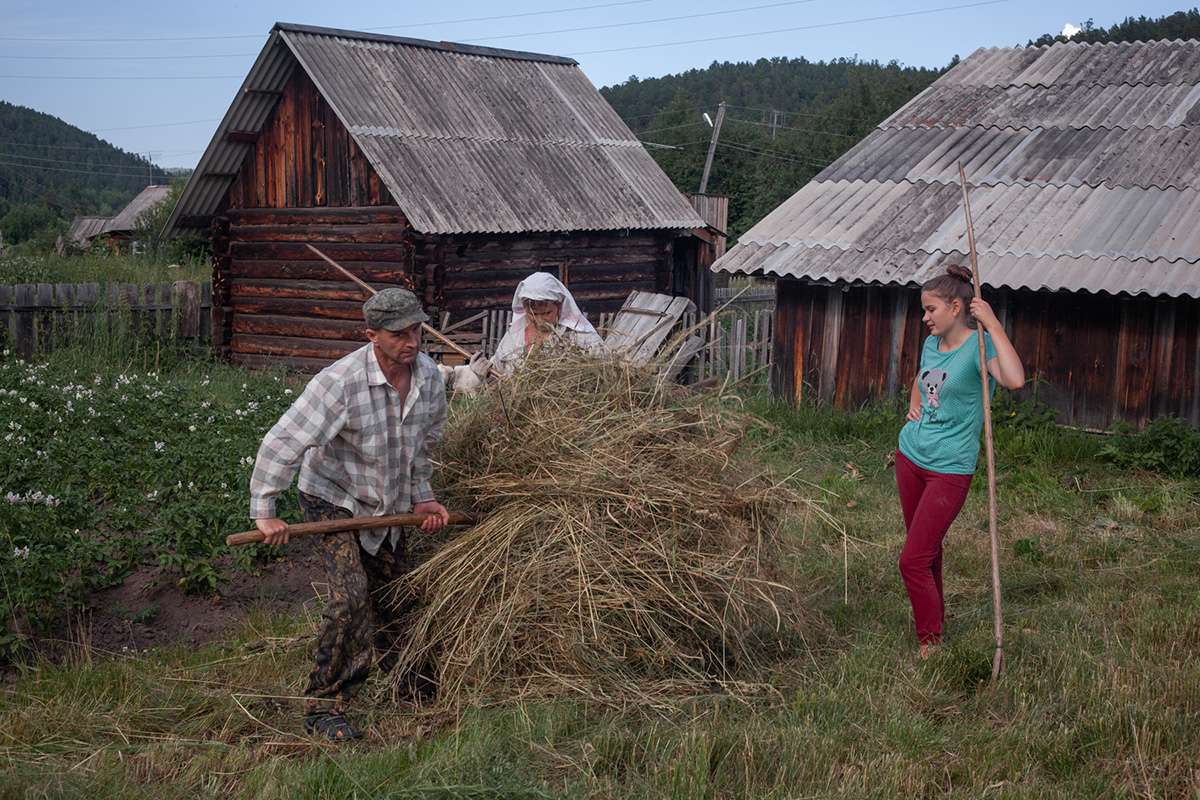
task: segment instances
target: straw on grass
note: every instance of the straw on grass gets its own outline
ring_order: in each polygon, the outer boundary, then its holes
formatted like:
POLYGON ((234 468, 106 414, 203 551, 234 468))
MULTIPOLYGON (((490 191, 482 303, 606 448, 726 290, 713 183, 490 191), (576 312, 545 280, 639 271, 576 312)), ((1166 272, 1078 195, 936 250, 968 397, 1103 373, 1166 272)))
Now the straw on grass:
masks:
POLYGON ((780 651, 780 631, 795 631, 799 617, 794 595, 781 581, 776 515, 779 504, 796 500, 791 493, 744 465, 737 454, 745 434, 746 420, 721 392, 704 397, 656 377, 658 364, 640 367, 618 359, 594 358, 577 351, 561 350, 533 354, 511 378, 455 409, 438 453, 439 496, 447 505, 481 512, 484 521, 445 543, 405 579, 396 601, 417 608, 389 688, 402 691, 406 669, 433 665, 442 697, 495 692, 582 692, 594 697, 629 698, 655 685, 694 687, 739 680, 780 651))

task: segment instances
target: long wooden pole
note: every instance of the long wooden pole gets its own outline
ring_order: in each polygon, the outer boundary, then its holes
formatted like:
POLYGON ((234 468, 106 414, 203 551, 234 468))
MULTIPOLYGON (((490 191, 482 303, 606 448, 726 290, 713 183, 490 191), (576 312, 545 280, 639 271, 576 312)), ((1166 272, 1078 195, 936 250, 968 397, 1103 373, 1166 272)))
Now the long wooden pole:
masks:
MULTIPOLYGON (((994 446, 991 413, 989 377, 987 369, 984 333, 981 329, 977 337, 979 345, 983 404, 989 511, 989 525, 993 597, 995 648, 992 671, 993 679, 998 677, 1004 666, 1003 641, 1003 625, 999 563, 999 539, 998 534, 994 446)), ((977 253, 964 169, 960 161, 958 167, 961 181, 975 297, 981 298, 981 289, 977 253)))
MULTIPOLYGON (((433 515, 408 513, 365 517, 339 519, 295 524, 288 526, 288 532, 290 537, 323 533, 330 533, 373 528, 407 525, 417 526, 433 515)), ((264 541, 265 536, 261 531, 253 530, 227 536, 226 541, 227 546, 234 546, 264 541)), ((471 525, 478 522, 478 517, 472 514, 453 513, 449 514, 449 525, 471 525)))
MULTIPOLYGON (((313 245, 307 244, 308 249, 317 255, 371 295, 377 294, 377 290, 354 275, 313 245)), ((472 354, 468 352, 428 324, 422 322, 422 329, 443 344, 451 348, 454 352, 468 360, 472 359, 472 354)), ((497 378, 503 377, 496 369, 489 367, 489 373, 497 378)))

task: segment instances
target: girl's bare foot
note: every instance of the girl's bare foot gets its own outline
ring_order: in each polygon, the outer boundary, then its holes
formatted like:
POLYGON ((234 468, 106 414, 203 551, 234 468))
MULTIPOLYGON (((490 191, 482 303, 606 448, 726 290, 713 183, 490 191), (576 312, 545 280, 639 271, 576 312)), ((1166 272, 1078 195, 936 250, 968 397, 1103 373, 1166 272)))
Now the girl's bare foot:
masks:
POLYGON ((927 660, 931 657, 938 647, 938 643, 921 643, 918 652, 918 657, 923 660, 927 660))

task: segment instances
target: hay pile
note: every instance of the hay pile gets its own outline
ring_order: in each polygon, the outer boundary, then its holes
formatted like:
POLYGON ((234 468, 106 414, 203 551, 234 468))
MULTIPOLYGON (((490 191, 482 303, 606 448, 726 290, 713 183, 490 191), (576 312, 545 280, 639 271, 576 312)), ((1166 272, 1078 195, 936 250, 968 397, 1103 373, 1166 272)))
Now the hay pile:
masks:
MULTIPOLYGON (((752 674, 753 667, 779 655, 778 631, 796 629, 795 594, 780 581, 776 512, 780 503, 794 501, 790 492, 743 468, 735 457, 747 423, 727 397, 699 395, 655 379, 653 369, 561 351, 532 357, 515 375, 482 396, 455 404, 437 459, 438 496, 448 508, 486 514, 479 526, 458 530, 407 578, 398 602, 418 604, 410 619, 411 635, 393 677, 419 665, 435 665, 441 697, 470 693, 582 691, 593 697, 629 698, 653 687, 706 685, 752 674)), ((390 688, 402 691, 398 677, 390 688)))

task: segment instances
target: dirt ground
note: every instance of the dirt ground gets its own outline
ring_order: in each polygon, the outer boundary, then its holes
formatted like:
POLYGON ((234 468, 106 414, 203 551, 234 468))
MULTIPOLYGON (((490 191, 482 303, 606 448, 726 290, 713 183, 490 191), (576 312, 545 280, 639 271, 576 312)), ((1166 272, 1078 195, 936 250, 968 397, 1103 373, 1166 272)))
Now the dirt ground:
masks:
POLYGON ((258 575, 235 569, 225 573, 231 580, 222 586, 217 595, 185 594, 178 586, 173 576, 154 566, 143 566, 133 572, 119 585, 91 592, 87 598, 89 608, 34 637, 37 651, 52 658, 73 647, 83 646, 93 652, 119 654, 179 643, 199 645, 232 636, 251 608, 260 607, 282 614, 316 613, 322 573, 312 559, 310 539, 296 538, 285 548, 284 559, 257 565, 258 575))

